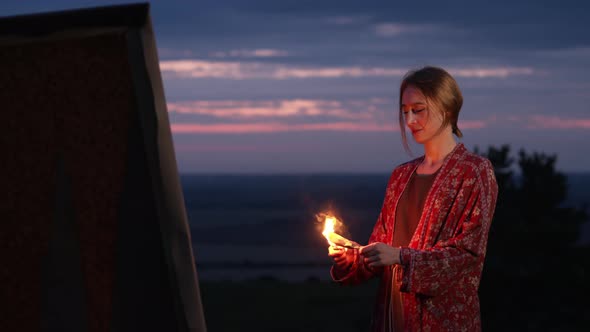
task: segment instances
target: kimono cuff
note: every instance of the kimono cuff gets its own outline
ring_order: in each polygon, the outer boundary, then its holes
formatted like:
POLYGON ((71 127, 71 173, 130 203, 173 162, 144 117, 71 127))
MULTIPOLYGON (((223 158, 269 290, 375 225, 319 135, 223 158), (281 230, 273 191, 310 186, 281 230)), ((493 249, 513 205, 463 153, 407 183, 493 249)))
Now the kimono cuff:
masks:
POLYGON ((410 292, 411 288, 411 276, 413 271, 414 263, 414 258, 415 252, 412 248, 402 247, 400 249, 400 264, 402 268, 400 272, 402 273, 401 279, 400 292, 410 292))
POLYGON ((347 270, 342 270, 338 269, 333 265, 330 270, 330 274, 333 281, 338 282, 352 284, 356 284, 361 282, 382 271, 382 269, 374 269, 364 264, 364 261, 361 255, 357 255, 355 260, 352 266, 347 270))
POLYGON ((333 281, 338 282, 345 282, 351 279, 355 273, 356 266, 351 267, 349 271, 345 271, 338 269, 334 266, 332 266, 330 270, 330 275, 333 281), (340 272, 341 273, 336 273, 336 271, 340 272))

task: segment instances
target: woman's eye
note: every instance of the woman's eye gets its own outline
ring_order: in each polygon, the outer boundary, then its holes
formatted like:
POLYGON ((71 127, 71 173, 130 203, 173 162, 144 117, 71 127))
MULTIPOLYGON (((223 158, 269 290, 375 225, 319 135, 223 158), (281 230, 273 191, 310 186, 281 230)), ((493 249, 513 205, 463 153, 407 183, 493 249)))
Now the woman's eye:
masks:
POLYGON ((413 113, 419 113, 425 110, 426 109, 418 109, 413 111, 415 112, 413 113))

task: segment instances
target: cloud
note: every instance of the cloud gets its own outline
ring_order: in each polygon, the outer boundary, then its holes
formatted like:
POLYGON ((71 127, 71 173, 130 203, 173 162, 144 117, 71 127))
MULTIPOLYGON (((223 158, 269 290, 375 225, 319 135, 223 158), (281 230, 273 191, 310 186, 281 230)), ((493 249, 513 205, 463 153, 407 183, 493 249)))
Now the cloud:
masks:
POLYGON ((494 68, 449 68, 448 70, 451 75, 459 77, 472 78, 506 78, 510 76, 516 76, 531 75, 535 74, 535 69, 528 67, 496 67, 494 68))
MULTIPOLYGON (((401 77, 407 72, 407 68, 349 66, 345 67, 300 67, 281 64, 263 63, 259 62, 213 61, 189 59, 185 60, 169 60, 160 62, 160 68, 164 74, 176 78, 193 78, 198 79, 211 78, 237 80, 250 79, 267 79, 276 80, 322 78, 353 78, 376 77, 401 77)), ((449 68, 450 73, 458 77, 477 78, 505 78, 510 76, 531 75, 536 71, 530 67, 509 67, 505 66, 485 67, 470 66, 463 68, 449 68)))
MULTIPOLYGON (((212 100, 177 102, 168 103, 169 112, 197 117, 182 117, 187 122, 177 121, 172 124, 174 133, 201 134, 232 134, 316 131, 371 132, 399 131, 396 112, 392 111, 395 103, 394 99, 382 98, 368 98, 359 100, 324 100, 302 99, 270 100, 212 100), (210 118, 203 121, 198 116, 206 116, 214 118, 219 122, 212 122, 210 118)), ((494 123, 494 118, 483 120, 459 120, 459 127, 463 130, 486 128, 490 123, 494 123)))
POLYGON ((281 67, 273 72, 273 78, 278 79, 286 79, 295 78, 299 79, 314 78, 335 78, 350 77, 354 78, 367 77, 396 77, 401 76, 407 71, 403 69, 393 68, 373 68, 351 67, 319 68, 295 68, 281 67))
POLYGON ((244 49, 240 49, 238 50, 233 50, 225 52, 215 52, 211 53, 211 56, 217 58, 229 58, 227 57, 236 58, 266 58, 281 57, 288 56, 289 52, 283 50, 273 49, 256 49, 252 50, 244 49))
POLYGON ((582 47, 573 47, 557 49, 536 51, 539 54, 544 55, 567 56, 590 56, 590 46, 584 46, 582 47))
POLYGON ((340 16, 328 17, 324 19, 324 22, 328 24, 335 25, 351 25, 362 24, 368 22, 371 18, 371 16, 367 15, 362 15, 360 16, 340 16))
POLYGON ((270 123, 232 123, 210 124, 182 123, 175 123, 171 124, 173 134, 259 134, 268 133, 291 132, 320 131, 360 132, 390 132, 400 130, 392 124, 385 125, 381 124, 371 123, 343 122, 321 123, 291 124, 276 122, 270 123))
POLYGON ((176 77, 195 78, 222 78, 238 80, 240 79, 253 78, 257 71, 262 66, 259 64, 245 64, 238 62, 218 62, 202 60, 172 60, 168 61, 160 61, 160 68, 165 74, 171 74, 176 77))
MULTIPOLYGON (((390 132, 399 131, 399 127, 396 122, 388 123, 360 122, 336 122, 293 124, 278 122, 272 122, 268 123, 262 122, 253 122, 249 123, 223 123, 211 124, 189 123, 175 123, 171 124, 173 134, 265 134, 269 133, 318 131, 331 132, 390 132)), ((460 129, 481 129, 488 125, 483 121, 461 121, 459 124, 460 129)))
POLYGON ((376 35, 382 37, 393 37, 401 35, 416 33, 425 33, 440 32, 444 27, 431 24, 412 24, 390 23, 381 23, 374 26, 374 30, 376 35))
POLYGON ((271 118, 314 117, 324 116, 342 119, 355 119, 359 120, 364 119, 372 119, 376 110, 384 104, 384 101, 377 99, 354 101, 318 100, 297 99, 290 100, 252 101, 233 101, 235 100, 174 102, 168 103, 168 112, 175 113, 201 115, 205 115, 220 118, 240 119, 257 118, 271 118))
POLYGON ((185 152, 183 153, 192 152, 226 152, 249 151, 255 151, 259 149, 253 145, 237 145, 203 144, 192 143, 190 144, 175 144, 174 147, 176 152, 185 152))
POLYGON ((459 129, 463 130, 466 129, 481 129, 488 126, 490 124, 489 121, 483 120, 459 120, 457 126, 458 124, 459 129))
POLYGON ((158 50, 158 55, 161 57, 191 57, 195 56, 194 52, 190 50, 184 49, 175 49, 171 48, 159 47, 158 50))
POLYGON ((533 129, 590 129, 590 118, 563 118, 555 116, 534 115, 530 117, 531 123, 526 127, 533 129))

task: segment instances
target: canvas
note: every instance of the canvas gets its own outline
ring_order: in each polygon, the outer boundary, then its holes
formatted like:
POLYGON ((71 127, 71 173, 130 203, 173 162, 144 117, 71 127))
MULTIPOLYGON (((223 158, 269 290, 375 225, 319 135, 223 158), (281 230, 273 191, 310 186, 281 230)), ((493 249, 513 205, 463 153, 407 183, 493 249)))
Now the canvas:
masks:
POLYGON ((0 180, 3 188, 0 198, 0 235, 2 268, 0 274, 0 331, 121 331, 149 330, 176 331, 206 331, 182 190, 180 185, 154 37, 147 3, 3 18, 0 22, 0 99, 2 103, 0 180))

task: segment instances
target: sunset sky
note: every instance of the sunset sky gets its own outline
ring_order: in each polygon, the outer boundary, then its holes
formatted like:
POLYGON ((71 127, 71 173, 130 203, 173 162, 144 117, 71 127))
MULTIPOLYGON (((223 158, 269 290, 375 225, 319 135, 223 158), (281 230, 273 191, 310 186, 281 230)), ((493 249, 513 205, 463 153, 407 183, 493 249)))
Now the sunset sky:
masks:
MULTIPOLYGON (((412 158, 403 151, 397 120, 398 85, 407 70, 427 65, 442 66, 456 78, 464 94, 464 104, 458 125, 464 133, 462 141, 467 147, 509 144, 516 150, 521 148, 558 155, 558 168, 564 172, 590 171, 590 43, 589 3, 582 1, 494 1, 484 5, 471 1, 396 1, 320 0, 314 1, 268 0, 153 1, 151 9, 179 168, 182 173, 317 173, 350 172, 387 173, 398 164, 412 158)), ((55 1, 1 2, 0 12, 2 16, 124 3, 120 1, 55 1)), ((413 145, 416 157, 422 153, 421 146, 413 145)))

